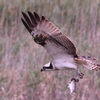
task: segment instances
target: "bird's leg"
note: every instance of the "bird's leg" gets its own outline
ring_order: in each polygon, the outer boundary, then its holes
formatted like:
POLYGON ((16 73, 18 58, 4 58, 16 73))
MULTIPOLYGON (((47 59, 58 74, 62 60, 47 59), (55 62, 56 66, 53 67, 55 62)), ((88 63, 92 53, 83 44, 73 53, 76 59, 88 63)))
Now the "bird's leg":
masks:
POLYGON ((85 74, 81 73, 78 69, 76 70, 74 70, 74 75, 71 79, 72 81, 73 78, 79 81, 79 79, 82 79, 84 75, 85 74))
POLYGON ((83 77, 85 75, 78 70, 76 70, 76 77, 79 77, 81 80, 83 77))
POLYGON ((76 70, 73 70, 73 72, 72 76, 71 81, 74 80, 77 82, 79 82, 79 77, 78 79, 79 74, 78 76, 78 70, 74 69, 76 70))
POLYGON ((82 79, 84 75, 83 73, 78 73, 80 79, 82 79))

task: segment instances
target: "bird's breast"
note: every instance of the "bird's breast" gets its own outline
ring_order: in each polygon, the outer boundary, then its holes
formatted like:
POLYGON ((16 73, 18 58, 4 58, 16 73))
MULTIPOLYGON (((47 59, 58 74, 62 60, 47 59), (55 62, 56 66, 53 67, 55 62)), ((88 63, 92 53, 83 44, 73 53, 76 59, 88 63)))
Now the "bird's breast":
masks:
POLYGON ((73 57, 70 58, 64 57, 60 58, 58 58, 52 61, 53 66, 58 69, 77 69, 77 64, 76 64, 74 59, 73 58, 73 57))

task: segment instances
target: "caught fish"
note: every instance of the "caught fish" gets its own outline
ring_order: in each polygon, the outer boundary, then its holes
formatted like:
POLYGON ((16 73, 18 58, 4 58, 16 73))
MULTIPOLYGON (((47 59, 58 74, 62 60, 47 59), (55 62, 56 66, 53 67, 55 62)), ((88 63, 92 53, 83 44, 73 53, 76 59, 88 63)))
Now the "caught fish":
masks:
POLYGON ((79 80, 74 78, 72 78, 70 84, 69 82, 68 87, 70 90, 70 91, 71 94, 75 93, 76 89, 76 82, 79 82, 79 80))

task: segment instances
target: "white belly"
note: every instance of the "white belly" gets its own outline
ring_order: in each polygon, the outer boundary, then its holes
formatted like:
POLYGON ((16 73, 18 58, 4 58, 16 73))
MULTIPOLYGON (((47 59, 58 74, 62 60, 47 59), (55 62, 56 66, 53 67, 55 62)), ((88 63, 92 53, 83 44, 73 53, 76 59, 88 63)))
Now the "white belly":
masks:
POLYGON ((66 56, 62 56, 58 58, 54 59, 52 63, 54 68, 59 69, 77 69, 77 66, 72 56, 68 56, 64 55, 66 56))

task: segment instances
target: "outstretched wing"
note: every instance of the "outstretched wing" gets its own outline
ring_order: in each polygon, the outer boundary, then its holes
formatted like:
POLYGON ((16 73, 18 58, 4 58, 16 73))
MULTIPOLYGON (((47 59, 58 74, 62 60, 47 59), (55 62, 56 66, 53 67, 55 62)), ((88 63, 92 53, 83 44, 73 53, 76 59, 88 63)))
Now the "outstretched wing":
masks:
POLYGON ((63 34, 61 32, 57 27, 43 16, 40 18, 38 14, 36 12, 32 13, 28 11, 28 15, 27 15, 23 12, 22 12, 24 19, 21 19, 24 25, 29 32, 33 37, 35 42, 43 46, 49 53, 51 57, 53 57, 62 53, 69 54, 74 56, 77 57, 76 51, 75 47, 71 41, 63 34))
POLYGON ((83 57, 78 57, 80 58, 75 58, 75 60, 78 64, 82 65, 88 69, 91 70, 96 70, 96 71, 100 70, 100 64, 98 64, 94 61, 83 57))

